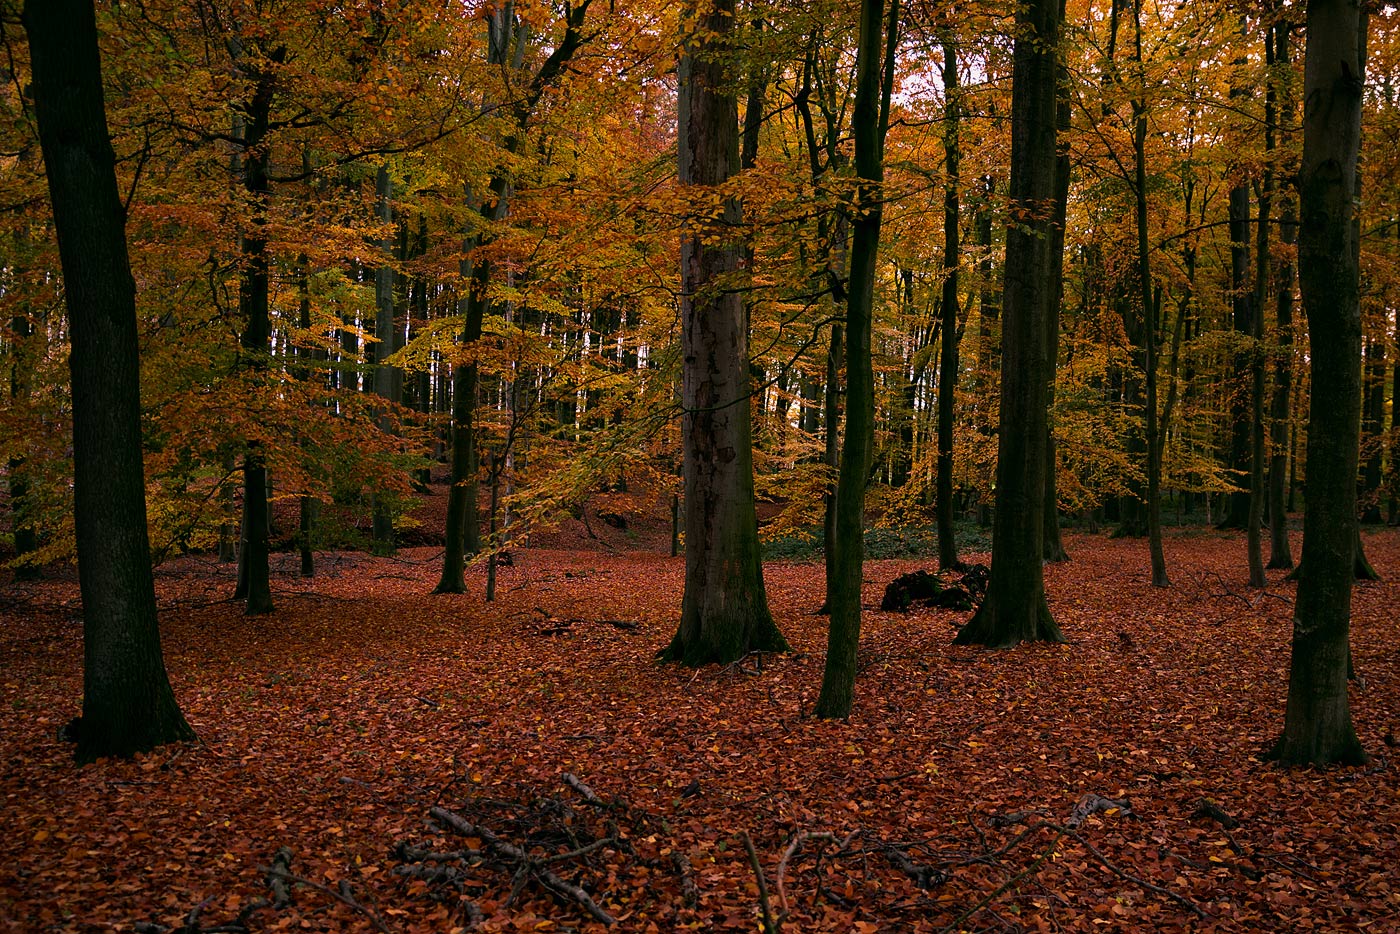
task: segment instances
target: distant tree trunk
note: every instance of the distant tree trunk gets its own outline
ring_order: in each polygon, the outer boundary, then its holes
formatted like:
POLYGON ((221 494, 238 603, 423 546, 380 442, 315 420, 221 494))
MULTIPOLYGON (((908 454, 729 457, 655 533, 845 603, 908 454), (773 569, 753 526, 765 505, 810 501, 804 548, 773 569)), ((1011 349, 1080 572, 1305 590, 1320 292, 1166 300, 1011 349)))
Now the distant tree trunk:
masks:
POLYGON ((34 101, 64 279, 69 325, 73 417, 74 513, 84 640, 84 694, 76 757, 82 763, 106 756, 128 756, 166 743, 195 738, 172 694, 162 656, 149 551, 141 439, 138 346, 135 294, 124 231, 125 217, 115 177, 115 159, 106 122, 94 7, 84 0, 40 0, 26 3, 22 16, 31 54, 34 101))
MULTIPOLYGON (((1247 529, 1249 518, 1251 412, 1248 395, 1241 386, 1243 374, 1250 372, 1250 354, 1241 349, 1234 354, 1230 383, 1232 388, 1230 406, 1231 419, 1230 450, 1230 468, 1236 472, 1233 481, 1240 488, 1227 494, 1227 507, 1217 527, 1223 529, 1247 529)), ((1229 191, 1229 224, 1231 267, 1231 300, 1234 331, 1240 341, 1252 341, 1254 329, 1251 285, 1249 281, 1249 189, 1247 180, 1241 179, 1229 191)))
MULTIPOLYGON (((1148 126, 1147 102, 1144 96, 1133 99, 1135 176, 1134 182, 1139 290, 1144 368, 1147 475, 1146 505, 1152 585, 1156 587, 1170 586, 1163 549, 1160 511, 1161 457, 1160 429, 1157 405, 1158 377, 1158 323, 1160 298, 1154 296, 1149 247, 1146 153, 1145 148, 1148 126)), ((1134 33, 1134 59, 1140 76, 1143 68, 1141 14, 1141 0, 1133 0, 1134 33)))
MULTIPOLYGON (((395 311, 395 272, 390 262, 393 255, 394 239, 391 226, 394 220, 392 203, 393 185, 387 165, 379 165, 376 177, 377 210, 379 223, 386 228, 379 243, 380 261, 375 271, 376 316, 373 350, 373 386, 375 394, 392 404, 400 403, 396 390, 400 384, 397 371, 385 362, 395 351, 396 316, 395 311)), ((391 555, 395 549, 393 518, 381 493, 377 491, 372 495, 372 533, 375 554, 391 555)), ((387 415, 379 418, 381 431, 390 429, 387 415)))
POLYGON ((1249 573, 1249 586, 1262 588, 1267 584, 1262 548, 1262 526, 1268 490, 1265 484, 1265 404, 1266 389, 1263 317, 1270 275, 1270 227, 1275 185, 1272 157, 1275 151, 1276 94, 1273 85, 1271 39, 1265 32, 1266 62, 1270 71, 1265 90, 1265 116, 1264 125, 1265 161, 1258 199, 1258 216, 1255 231, 1255 282, 1252 297, 1250 369, 1251 384, 1250 405, 1250 475, 1247 526, 1247 558, 1249 573))
POLYGON ((1362 446, 1365 454, 1360 473, 1360 522, 1367 524, 1378 524, 1382 522, 1381 497, 1384 446, 1386 361, 1385 334, 1365 340, 1364 360, 1362 446))
MULTIPOLYGON (((1392 400, 1390 426, 1391 436, 1390 459, 1388 471, 1389 500, 1388 509, 1388 522, 1393 525, 1400 521, 1400 352, 1392 360, 1391 379, 1392 387, 1391 396, 1392 400)), ((1400 349, 1400 313, 1397 313, 1394 327, 1393 340, 1396 347, 1400 349)), ((1400 223, 1396 223, 1397 236, 1400 236, 1400 223)))
POLYGON ((941 307, 942 317, 938 392, 936 517, 940 569, 961 568, 953 523, 954 411, 959 368, 958 349, 959 274, 960 256, 959 223, 960 99, 957 44, 951 27, 942 30, 941 39, 943 53, 945 178, 944 183, 944 276, 941 307))
MULTIPOLYGON (((1295 268, 1291 258, 1284 258, 1275 270, 1277 346, 1270 408, 1271 454, 1269 469, 1270 555, 1267 566, 1271 569, 1289 569, 1294 565, 1289 538, 1286 499, 1289 465, 1289 428, 1293 367, 1293 295, 1295 268)), ((1296 212, 1289 182, 1281 185, 1280 240, 1290 247, 1296 244, 1296 212)), ((1289 64, 1289 30, 1287 22, 1280 22, 1271 29, 1272 63, 1276 69, 1289 64)), ((1292 123, 1296 110, 1289 77, 1285 77, 1279 98, 1288 123, 1292 123)))
POLYGON ((1059 0, 1029 0, 1017 6, 1012 85, 1010 216, 1018 222, 1008 225, 1002 312, 1001 396, 991 582, 983 604, 957 636, 956 643, 1004 647, 1027 641, 1064 641, 1046 603, 1042 564, 1048 387, 1054 372, 1048 356, 1046 318, 1059 295, 1059 283, 1052 282, 1052 221, 1043 208, 1055 195, 1057 50, 1060 30, 1059 0))
POLYGON ((846 322, 847 406, 836 501, 835 556, 828 564, 827 594, 831 613, 823 681, 813 714, 823 718, 848 717, 852 704, 861 619, 861 604, 865 491, 872 461, 874 414, 874 387, 871 342, 873 301, 883 209, 884 148, 896 47, 899 1, 891 1, 887 24, 882 24, 883 0, 862 0, 856 71, 856 92, 852 125, 855 142, 858 211, 853 226, 846 322), (881 80, 882 49, 884 53, 884 84, 881 80))
POLYGON ((1311 396, 1307 456, 1308 486, 1305 507, 1302 565, 1307 568, 1297 586, 1287 706, 1282 736, 1270 753, 1283 764, 1359 764, 1367 759, 1351 722, 1347 679, 1351 595, 1358 530, 1356 518, 1356 475, 1359 453, 1362 330, 1359 303, 1359 267, 1353 201, 1360 131, 1365 61, 1366 14, 1358 0, 1310 0, 1307 11, 1304 93, 1303 152, 1299 178, 1300 209, 1299 268, 1302 299, 1310 334, 1311 396))
MULTIPOLYGON (((660 657, 694 666, 712 662, 728 663, 753 650, 787 650, 769 611, 763 582, 753 490, 748 338, 745 307, 733 285, 743 250, 732 240, 741 221, 739 204, 732 197, 723 203, 717 223, 694 217, 683 230, 681 245, 682 297, 683 410, 682 425, 685 503, 686 575, 680 622, 674 638, 660 657)), ((689 36, 679 64, 679 178, 682 185, 712 191, 736 173, 738 158, 737 103, 722 53, 734 26, 734 0, 720 0, 698 16, 696 32, 689 36)))
MULTIPOLYGON (((30 495, 29 470, 26 457, 12 457, 7 464, 8 468, 11 520, 16 558, 14 573, 16 580, 30 581, 38 579, 42 576, 38 565, 25 559, 38 548, 38 536, 35 529, 30 495)), ((11 317, 10 366, 10 396, 12 404, 21 404, 31 396, 31 376, 35 358, 33 329, 27 305, 11 317)))
MULTIPOLYGON (((1042 552, 1044 559, 1051 562, 1064 562, 1070 560, 1061 536, 1058 499, 1057 450, 1054 434, 1053 417, 1055 393, 1055 374, 1058 367, 1060 320, 1060 308, 1064 297, 1063 272, 1068 196, 1071 178, 1071 159, 1068 143, 1068 134, 1072 124, 1072 106, 1070 76, 1064 63, 1060 62, 1057 71, 1056 109, 1057 143, 1056 149, 1054 214, 1050 248, 1051 276, 1057 292, 1046 317, 1047 353, 1051 374, 1047 388, 1046 459, 1043 511, 1042 552)), ((1060 16, 1063 21, 1065 2, 1061 0, 1060 16)))
MULTIPOLYGON (((240 344, 247 354, 246 367, 255 372, 267 371, 270 353, 271 321, 269 297, 269 263, 266 224, 270 187, 268 173, 270 154, 265 144, 275 84, 262 63, 252 66, 253 96, 245 103, 244 188, 253 212, 253 219, 242 237, 243 268, 239 284, 239 305, 245 322, 240 344)), ((235 598, 244 598, 246 615, 268 614, 274 610, 270 587, 270 567, 268 477, 263 443, 249 440, 243 457, 244 484, 242 536, 235 598)), ((286 52, 281 48, 268 58, 279 62, 286 52)), ((245 67, 236 61, 240 71, 245 67)))
MULTIPOLYGON (((1241 346, 1233 355, 1229 407, 1231 418, 1230 441, 1230 468, 1235 471, 1234 482, 1240 488, 1228 494, 1227 508, 1217 527, 1223 529, 1248 529, 1250 518, 1250 496, 1253 474, 1251 460, 1252 444, 1252 381, 1245 383, 1245 374, 1252 374, 1253 353, 1244 349, 1245 344, 1253 345, 1255 330, 1253 318, 1262 312, 1254 306, 1250 277, 1250 256, 1249 243, 1250 205, 1249 180, 1242 165, 1232 167, 1237 174, 1228 195, 1228 226, 1230 241, 1230 288, 1233 326, 1241 346)), ((1245 106, 1252 92, 1241 83, 1243 77, 1235 75, 1228 95, 1241 107, 1245 106)), ((1237 67, 1244 67, 1243 57, 1236 61, 1237 67)))
MULTIPOLYGON (((478 465, 474 417, 477 401, 478 373, 476 364, 474 360, 453 367, 450 487, 445 528, 443 569, 434 594, 465 593, 465 560, 480 551, 478 504, 478 465)), ((465 294, 457 302, 463 321, 461 343, 467 348, 480 338, 487 300, 486 295, 491 271, 489 259, 481 258, 474 261, 463 260, 463 271, 468 277, 465 294)), ((480 208, 482 216, 497 221, 504 213, 507 190, 504 176, 493 180, 492 201, 480 208)), ((468 235, 463 250, 470 250, 474 238, 468 235)))
MULTIPOLYGON (((451 485, 446 520, 443 570, 433 593, 464 593, 466 556, 480 551, 478 508, 478 457, 476 447, 475 416, 478 376, 475 360, 454 366, 453 376, 451 485)), ((545 89, 553 84, 585 39, 582 32, 591 0, 565 7, 565 33, 511 107, 512 128, 501 144, 508 157, 518 153, 528 121, 545 89)), ((462 343, 471 353, 471 345, 480 338, 492 268, 488 259, 467 257, 459 267, 469 280, 465 294, 457 304, 463 319, 462 343)), ((504 3, 491 14, 488 62, 520 71, 528 29, 516 19, 512 3, 504 3)), ((505 218, 511 186, 503 170, 491 177, 489 198, 480 205, 479 212, 489 222, 505 218)), ((484 244, 486 238, 467 233, 463 252, 484 244)), ((469 187, 466 201, 472 201, 469 187)))
MULTIPOLYGON (((315 573, 314 554, 312 546, 316 519, 319 509, 319 500, 304 492, 299 499, 299 517, 297 538, 300 560, 300 577, 313 577, 315 573)), ((309 259, 304 253, 297 258, 297 286, 299 295, 298 312, 298 326, 305 333, 311 330, 311 304, 308 263, 309 259)), ((325 351, 303 347, 297 350, 297 356, 309 359, 322 359, 325 351)), ((299 367, 296 374, 298 380, 307 381, 311 375, 306 367, 299 367)))
MULTIPOLYGON (((830 469, 832 478, 824 491, 823 554, 827 583, 833 579, 836 544, 836 473, 839 467, 840 441, 842 425, 841 382, 842 359, 845 353, 843 325, 839 321, 832 324, 826 366, 823 412, 824 418, 824 442, 822 463, 830 469)), ((818 612, 829 613, 829 592, 818 612)))

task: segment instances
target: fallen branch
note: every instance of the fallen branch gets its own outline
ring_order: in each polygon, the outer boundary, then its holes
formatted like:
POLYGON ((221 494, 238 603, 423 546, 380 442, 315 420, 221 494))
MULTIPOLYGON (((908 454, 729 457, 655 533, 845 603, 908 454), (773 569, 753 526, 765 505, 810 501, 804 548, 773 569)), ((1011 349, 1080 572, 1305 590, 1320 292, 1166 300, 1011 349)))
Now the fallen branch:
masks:
MULTIPOLYGON (((518 885, 531 875, 554 894, 571 899, 586 910, 596 920, 609 925, 616 923, 616 919, 603 909, 580 887, 564 880, 546 867, 545 862, 532 858, 528 853, 497 835, 486 827, 471 823, 453 812, 440 807, 433 807, 429 813, 440 824, 464 836, 480 838, 487 849, 505 857, 516 864, 518 885)), ((582 855, 577 851, 571 855, 582 855)))
POLYGON ((270 867, 259 867, 261 871, 270 875, 276 875, 289 881, 311 887, 341 902, 369 919, 381 934, 392 934, 392 932, 376 912, 358 902, 349 890, 348 882, 343 881, 339 891, 310 879, 270 867))
POLYGON ((1173 900, 1202 920, 1207 917, 1206 913, 1192 901, 1166 888, 1147 881, 1126 872, 1112 863, 1091 843, 1076 833, 1074 837, 1108 869, 1116 875, 1143 888, 1173 900))
POLYGON ((939 934, 950 934, 959 929, 962 923, 973 916, 1022 879, 1036 871, 1052 854, 1065 833, 1064 828, 1058 828, 1056 833, 1048 845, 1029 866, 1009 878, 996 889, 973 905, 966 909, 951 923, 940 930, 939 934))
POLYGON ((695 882, 691 863, 687 855, 678 850, 673 850, 671 854, 671 860, 676 869, 679 876, 683 903, 687 908, 694 909, 699 903, 699 892, 695 882))
POLYGON ((1125 816, 1134 818, 1138 816, 1132 811, 1130 803, 1126 799, 1120 800, 1110 799, 1091 793, 1081 797, 1066 820, 1064 825, 1071 831, 1075 830, 1090 816, 1098 812, 1121 811, 1125 816))
POLYGON ((790 861, 800 847, 805 843, 816 841, 839 843, 838 851, 844 851, 850 843, 861 831, 857 829, 839 841, 833 832, 804 832, 794 835, 780 858, 775 875, 775 889, 777 893, 781 910, 779 917, 779 925, 790 912, 784 886, 786 871, 790 861))
POLYGON ((283 846, 276 851, 272 860, 272 867, 267 876, 267 884, 271 888, 273 896, 271 904, 274 909, 281 910, 291 905, 293 900, 291 887, 286 879, 285 874, 289 873, 293 852, 289 847, 283 846))
POLYGON ((580 795, 588 804, 600 807, 607 807, 606 803, 599 798, 593 789, 571 773, 566 772, 562 775, 561 780, 580 795))

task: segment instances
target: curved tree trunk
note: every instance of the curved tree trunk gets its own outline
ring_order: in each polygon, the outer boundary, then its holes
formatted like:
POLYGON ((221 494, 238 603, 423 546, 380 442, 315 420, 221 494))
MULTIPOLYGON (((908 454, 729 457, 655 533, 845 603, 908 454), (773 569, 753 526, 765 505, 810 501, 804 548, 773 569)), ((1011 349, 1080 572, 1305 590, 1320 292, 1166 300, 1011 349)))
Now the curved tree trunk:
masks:
POLYGON ((882 0, 862 0, 853 127, 859 210, 853 226, 846 322, 847 405, 836 501, 835 554, 828 564, 827 592, 831 614, 823 681, 813 714, 825 718, 847 717, 852 706, 861 618, 864 546, 863 538, 865 491, 872 461, 874 414, 874 385, 871 346, 873 300, 882 217, 883 150, 890 98, 894 52, 897 45, 898 0, 891 1, 887 27, 882 25, 882 0), (881 46, 885 49, 885 81, 881 83, 881 46))
POLYGON ((74 432, 75 526, 84 633, 84 695, 76 758, 85 762, 104 756, 127 756, 165 743, 195 738, 174 698, 163 662, 150 561, 141 440, 138 347, 135 295, 114 168, 115 160, 106 124, 94 8, 84 0, 43 0, 27 3, 23 15, 33 62, 34 99, 63 271, 69 324, 74 432))
POLYGON ((1362 328, 1359 306, 1357 232, 1353 223, 1353 194, 1359 144, 1364 69, 1366 16, 1357 0, 1313 0, 1308 4, 1305 63, 1303 154, 1299 180, 1300 208, 1299 267, 1303 306, 1309 323, 1312 385, 1307 453, 1308 480, 1301 575, 1295 606, 1287 707, 1282 735, 1271 754, 1284 764, 1362 763, 1366 758, 1355 732, 1350 713, 1347 680, 1351 596, 1357 540, 1356 475, 1359 457, 1362 328))
POLYGON ((1059 284, 1052 281, 1051 220, 1041 207, 1054 197, 1056 137, 1056 50, 1060 28, 1059 0, 1028 0, 1017 7, 1017 29, 1013 57, 1010 216, 1033 219, 1008 226, 1002 316, 1001 398, 991 580, 985 601, 954 641, 1003 648, 1027 641, 1064 641, 1046 603, 1042 564, 1048 387, 1053 374, 1048 355, 1046 317, 1059 294, 1059 284))

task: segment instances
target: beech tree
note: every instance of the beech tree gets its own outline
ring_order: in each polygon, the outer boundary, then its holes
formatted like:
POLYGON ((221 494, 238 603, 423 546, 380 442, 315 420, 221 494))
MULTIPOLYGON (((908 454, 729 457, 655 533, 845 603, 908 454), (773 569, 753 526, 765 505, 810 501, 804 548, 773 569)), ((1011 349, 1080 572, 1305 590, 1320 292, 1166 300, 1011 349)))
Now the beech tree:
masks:
POLYGON ((1003 648, 1027 641, 1064 641, 1046 603, 1042 565, 1048 393, 1055 366, 1049 356, 1047 318, 1059 296, 1059 283, 1052 281, 1053 203, 1055 192, 1057 117, 1057 61, 1061 13, 1059 0, 1031 0, 1018 6, 1013 58, 1010 199, 1002 304, 1001 393, 991 579, 985 600, 954 641, 1003 648))
POLYGON ((851 709, 860 630, 864 551, 863 530, 865 495, 873 453, 874 401, 871 344, 872 314, 883 211, 884 141, 888 123, 900 0, 891 0, 886 24, 883 0, 862 0, 856 75, 857 86, 853 119, 856 169, 859 186, 853 225, 846 321, 847 403, 835 503, 834 534, 829 540, 834 552, 827 564, 827 592, 831 618, 823 679, 814 714, 829 718, 848 716, 851 709))
POLYGON ((732 661, 755 649, 781 651, 788 647, 771 616, 763 583, 753 486, 748 330, 748 316, 736 285, 743 248, 735 242, 742 215, 739 201, 719 188, 738 170, 738 119, 734 77, 726 63, 734 30, 735 0, 718 0, 712 5, 686 8, 695 28, 685 37, 679 65, 678 140, 679 180, 690 200, 689 222, 681 234, 682 424, 686 576, 678 630, 660 657, 690 665, 732 661))
POLYGON ((94 8, 90 0, 42 0, 26 3, 23 14, 32 60, 34 101, 64 279, 71 346, 70 363, 73 410, 74 514, 84 623, 84 703, 78 734, 77 759, 85 762, 104 756, 127 756, 170 742, 194 738, 170 688, 161 650, 148 539, 141 436, 135 285, 127 252, 124 209, 118 193, 114 153, 107 128, 94 8))
POLYGON ((1356 480, 1359 460, 1362 342, 1357 231, 1353 203, 1360 137, 1367 17, 1361 0, 1310 0, 1307 9, 1304 85, 1303 153, 1299 174, 1299 285, 1310 334, 1311 394, 1307 451, 1308 479, 1300 578, 1295 606, 1288 696, 1283 733, 1270 755, 1284 764, 1360 764, 1366 759, 1351 720, 1348 691, 1350 608, 1358 538, 1356 480))

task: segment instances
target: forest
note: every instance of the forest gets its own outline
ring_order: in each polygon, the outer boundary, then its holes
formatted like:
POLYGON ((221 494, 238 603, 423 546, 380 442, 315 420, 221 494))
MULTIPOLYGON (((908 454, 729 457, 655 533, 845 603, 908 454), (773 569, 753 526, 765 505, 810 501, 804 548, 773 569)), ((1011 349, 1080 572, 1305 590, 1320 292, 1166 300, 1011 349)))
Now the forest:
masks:
POLYGON ((1400 541, 1400 9, 1367 0, 336 0, 0 0, 0 712, 0 932, 529 931, 1400 931, 1400 785, 1388 765, 1400 728, 1400 660, 1393 648, 1400 541))

